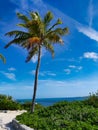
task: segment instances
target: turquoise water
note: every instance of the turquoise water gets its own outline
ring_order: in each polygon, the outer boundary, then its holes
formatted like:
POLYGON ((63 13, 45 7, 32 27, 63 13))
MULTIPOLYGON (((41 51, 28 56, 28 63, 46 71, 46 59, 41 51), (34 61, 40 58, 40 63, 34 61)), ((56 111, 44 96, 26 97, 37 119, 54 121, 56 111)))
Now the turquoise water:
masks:
MULTIPOLYGON (((79 101, 87 99, 87 97, 72 97, 68 98, 42 98, 36 99, 36 103, 38 103, 44 106, 48 106, 52 105, 57 102, 64 101, 70 101, 68 102, 75 101, 79 101)), ((17 99, 17 101, 20 103, 29 102, 32 100, 30 99, 17 99)))

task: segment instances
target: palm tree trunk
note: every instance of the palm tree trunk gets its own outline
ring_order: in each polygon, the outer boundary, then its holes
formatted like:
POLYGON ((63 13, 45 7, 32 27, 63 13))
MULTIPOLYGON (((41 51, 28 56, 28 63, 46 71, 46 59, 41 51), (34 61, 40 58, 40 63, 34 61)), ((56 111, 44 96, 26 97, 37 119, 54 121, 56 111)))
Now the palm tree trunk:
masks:
POLYGON ((36 93, 37 89, 38 79, 38 75, 40 66, 41 52, 41 46, 39 46, 38 60, 36 68, 35 75, 34 88, 32 101, 31 112, 32 114, 34 112, 35 104, 36 93))

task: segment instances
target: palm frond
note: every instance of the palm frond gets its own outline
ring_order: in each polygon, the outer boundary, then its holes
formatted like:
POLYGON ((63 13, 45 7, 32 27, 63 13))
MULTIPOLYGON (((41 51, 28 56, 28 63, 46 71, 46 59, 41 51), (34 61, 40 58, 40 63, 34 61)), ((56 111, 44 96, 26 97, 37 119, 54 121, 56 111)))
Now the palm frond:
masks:
POLYGON ((54 49, 52 45, 53 44, 48 43, 48 41, 46 39, 43 44, 44 44, 44 46, 52 55, 53 58, 54 56, 54 49))
POLYGON ((11 31, 5 34, 6 35, 12 37, 10 36, 15 36, 16 39, 18 36, 21 37, 26 37, 30 36, 30 33, 25 32, 16 30, 12 31, 11 31))
POLYGON ((48 40, 49 41, 53 43, 59 43, 59 40, 62 38, 60 36, 54 33, 52 33, 46 36, 46 37, 48 40))
POLYGON ((1 54, 0 53, 0 58, 5 64, 6 62, 6 61, 5 57, 1 54))
POLYGON ((53 14, 49 11, 48 11, 45 16, 43 21, 46 28, 48 26, 50 22, 53 18, 53 14))
POLYGON ((49 32, 56 26, 63 23, 62 22, 59 18, 57 21, 57 22, 50 27, 47 32, 49 32))
POLYGON ((31 32, 33 34, 35 34, 35 36, 39 36, 37 37, 42 36, 40 35, 44 33, 44 26, 42 22, 38 20, 34 20, 32 21, 31 21, 27 23, 27 27, 30 33, 31 32), (35 33, 33 33, 33 32, 34 32, 35 33))
POLYGON ((60 28, 58 28, 54 29, 54 30, 47 33, 46 36, 46 37, 50 42, 55 43, 61 43, 62 45, 63 41, 63 39, 62 41, 61 36, 65 36, 63 35, 68 34, 68 28, 62 28, 64 29, 60 28))
POLYGON ((41 21, 41 18, 38 12, 35 12, 36 16, 37 16, 37 20, 41 21))
POLYGON ((30 21, 28 17, 27 16, 20 13, 17 13, 18 18, 20 19, 25 23, 29 22, 30 21))
POLYGON ((25 40, 26 42, 27 38, 20 38, 22 37, 15 39, 11 41, 4 47, 5 49, 9 47, 9 46, 13 44, 17 44, 21 46, 22 46, 23 41, 24 43, 26 43, 25 40))
POLYGON ((68 34, 69 31, 68 28, 62 28, 64 29, 60 28, 56 28, 55 30, 49 32, 48 35, 52 33, 54 33, 58 35, 62 36, 66 34, 68 34))
POLYGON ((32 37, 32 34, 26 32, 20 31, 14 30, 16 31, 12 31, 5 34, 6 35, 10 36, 14 36, 14 39, 7 44, 4 48, 8 48, 11 44, 17 44, 21 46, 24 46, 23 42, 24 43, 26 43, 26 40, 31 37, 32 37))
POLYGON ((38 12, 30 12, 30 17, 31 15, 32 20, 37 20, 41 21, 41 18, 38 12))
POLYGON ((24 23, 21 23, 19 24, 16 25, 24 28, 27 28, 26 24, 24 23))
POLYGON ((34 55, 38 53, 38 46, 37 46, 35 47, 34 47, 30 50, 26 59, 26 62, 29 62, 34 55))

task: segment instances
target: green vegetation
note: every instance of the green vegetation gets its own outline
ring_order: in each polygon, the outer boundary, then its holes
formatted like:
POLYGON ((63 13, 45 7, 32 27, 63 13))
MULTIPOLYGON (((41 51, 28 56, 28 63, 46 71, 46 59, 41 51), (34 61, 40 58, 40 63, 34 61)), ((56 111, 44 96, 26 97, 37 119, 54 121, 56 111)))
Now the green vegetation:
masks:
POLYGON ((59 19, 58 18, 54 24, 52 24, 53 16, 53 15, 49 10, 44 17, 45 18, 41 18, 41 17, 38 12, 29 12, 29 17, 23 14, 19 13, 17 13, 18 18, 23 22, 17 25, 24 28, 28 31, 24 31, 16 30, 6 33, 6 35, 14 37, 14 39, 8 43, 5 47, 6 48, 8 48, 10 45, 15 44, 22 47, 23 49, 27 49, 28 53, 28 55, 26 61, 27 62, 29 62, 32 58, 34 55, 38 55, 38 61, 36 67, 35 75, 34 86, 34 91, 33 95, 32 102, 31 112, 34 112, 34 108, 35 104, 36 93, 38 81, 38 75, 40 66, 41 54, 42 47, 43 47, 47 50, 54 56, 54 46, 53 48, 54 43, 63 45, 63 41, 61 37, 66 35, 68 32, 68 28, 62 28, 58 26, 62 24, 62 21, 59 19))
MULTIPOLYGON (((24 109, 25 110, 30 111, 31 107, 31 102, 26 102, 22 104, 19 103, 14 100, 13 100, 11 96, 1 95, 0 93, 0 110, 20 110, 24 109)), ((36 110, 38 110, 44 108, 42 105, 38 104, 35 105, 36 110)))
POLYGON ((92 95, 90 95, 90 96, 87 100, 83 101, 65 102, 67 101, 65 101, 57 103, 52 106, 47 107, 43 108, 40 109, 35 111, 36 112, 32 114, 29 112, 25 113, 17 117, 16 119, 20 121, 19 122, 28 126, 35 129, 36 130, 98 130, 98 107, 94 105, 97 104, 98 104, 98 95, 94 94, 92 95))
POLYGON ((35 108, 35 113, 31 114, 30 112, 31 102, 27 102, 23 104, 20 104, 13 100, 11 96, 1 95, 0 96, 0 110, 13 110, 24 109, 28 111, 28 112, 25 113, 16 117, 17 120, 19 120, 19 122, 37 130, 98 130, 98 93, 94 94, 91 94, 87 99, 83 101, 79 101, 69 102, 65 101, 57 103, 52 106, 46 107, 44 107, 38 104, 35 105, 36 109, 35 108))
POLYGON ((15 110, 22 109, 21 104, 20 104, 13 100, 11 96, 1 95, 0 96, 0 110, 15 110))
POLYGON ((27 113, 22 114, 21 116, 17 116, 17 120, 21 121, 20 122, 20 123, 28 125, 28 126, 36 129, 37 130, 44 130, 42 129, 49 130, 82 130, 98 130, 98 109, 95 108, 91 106, 87 106, 85 105, 81 102, 75 102, 71 103, 65 102, 61 102, 52 106, 45 108, 42 109, 37 111, 33 114, 27 113))
MULTIPOLYGON (((26 110, 30 112, 32 103, 30 102, 26 102, 22 104, 21 103, 22 109, 26 110)), ((41 110, 39 109, 45 108, 43 106, 39 104, 35 104, 35 109, 37 110, 41 110)))
POLYGON ((98 108, 98 92, 97 92, 94 94, 95 93, 91 94, 90 92, 90 95, 88 99, 86 100, 84 100, 84 104, 92 106, 96 108, 98 108))

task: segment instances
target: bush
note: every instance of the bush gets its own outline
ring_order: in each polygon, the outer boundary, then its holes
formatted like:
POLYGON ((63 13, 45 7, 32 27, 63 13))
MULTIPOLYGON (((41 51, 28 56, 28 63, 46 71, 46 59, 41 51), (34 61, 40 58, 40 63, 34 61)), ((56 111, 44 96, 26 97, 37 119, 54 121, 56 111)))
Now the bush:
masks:
POLYGON ((17 110, 23 108, 20 106, 22 105, 13 100, 11 96, 1 95, 0 96, 0 110, 17 110))
POLYGON ((21 115, 16 117, 16 119, 20 121, 20 123, 27 125, 32 128, 35 128, 37 130, 98 130, 98 110, 92 106, 86 105, 81 101, 80 102, 76 101, 78 102, 63 102, 57 103, 52 106, 35 111, 35 113, 31 114, 28 112, 21 115))
MULTIPOLYGON (((31 109, 31 107, 32 103, 30 102, 26 102, 22 104, 22 108, 28 111, 32 110, 31 109)), ((39 104, 35 104, 35 110, 42 109, 43 107, 43 106, 39 104)))
POLYGON ((98 92, 94 93, 96 94, 91 94, 90 92, 90 95, 87 100, 85 100, 83 101, 85 105, 89 105, 94 107, 97 108, 98 108, 98 92))

